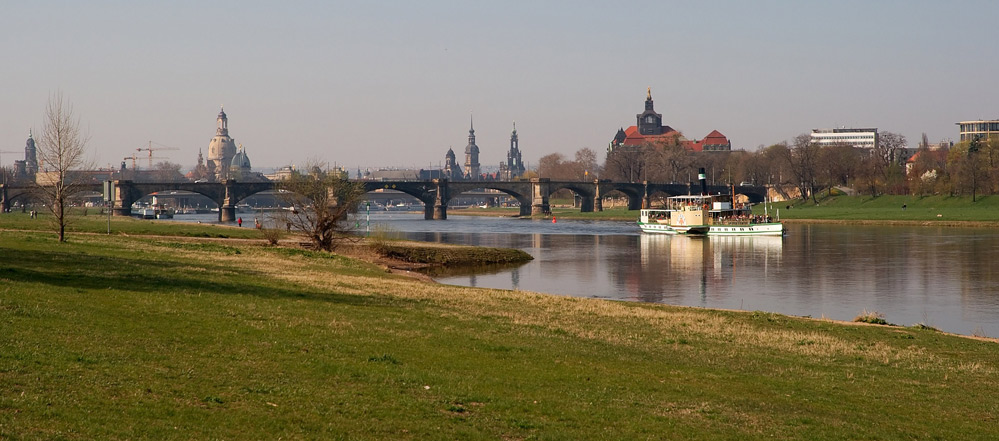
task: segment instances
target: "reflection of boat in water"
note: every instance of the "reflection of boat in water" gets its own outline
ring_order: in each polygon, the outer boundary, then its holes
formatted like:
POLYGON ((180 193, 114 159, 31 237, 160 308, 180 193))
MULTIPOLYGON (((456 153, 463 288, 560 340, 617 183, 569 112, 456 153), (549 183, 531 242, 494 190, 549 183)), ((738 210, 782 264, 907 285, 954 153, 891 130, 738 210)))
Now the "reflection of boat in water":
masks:
POLYGON ((784 237, 763 235, 751 236, 722 236, 707 238, 678 239, 674 236, 658 234, 643 234, 640 238, 640 247, 641 265, 648 268, 655 267, 671 268, 675 270, 697 268, 719 259, 727 260, 748 258, 761 259, 765 262, 778 262, 782 259, 784 237))
POLYGON ((699 174, 703 194, 667 197, 666 209, 641 209, 638 225, 645 233, 726 236, 782 236, 783 226, 779 219, 775 222, 769 215, 762 216, 752 214, 750 203, 736 203, 734 193, 726 195, 711 195, 707 194, 703 168, 699 174))

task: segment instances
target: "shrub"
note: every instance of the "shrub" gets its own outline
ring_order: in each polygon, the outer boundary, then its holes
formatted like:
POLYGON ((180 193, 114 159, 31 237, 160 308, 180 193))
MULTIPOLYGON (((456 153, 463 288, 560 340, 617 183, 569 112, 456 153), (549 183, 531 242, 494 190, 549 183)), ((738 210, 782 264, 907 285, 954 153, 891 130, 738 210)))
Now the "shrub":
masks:
POLYGON ((860 322, 872 324, 884 325, 888 325, 888 322, 884 318, 884 314, 880 313, 876 311, 868 311, 865 309, 859 315, 854 318, 853 322, 860 322))

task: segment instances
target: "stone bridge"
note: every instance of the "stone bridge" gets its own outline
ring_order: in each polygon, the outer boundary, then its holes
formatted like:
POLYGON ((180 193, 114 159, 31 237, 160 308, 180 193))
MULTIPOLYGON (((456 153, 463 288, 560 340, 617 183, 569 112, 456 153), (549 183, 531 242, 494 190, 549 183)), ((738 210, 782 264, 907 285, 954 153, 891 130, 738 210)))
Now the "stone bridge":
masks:
MULTIPOLYGON (((605 180, 583 181, 555 181, 545 178, 535 178, 530 180, 512 181, 451 181, 444 179, 421 181, 355 181, 363 184, 366 192, 382 189, 397 190, 419 199, 425 206, 425 219, 447 219, 447 205, 452 198, 466 192, 478 189, 491 189, 507 194, 519 202, 521 216, 542 215, 550 213, 549 197, 555 192, 564 189, 570 190, 581 199, 581 212, 603 211, 602 198, 615 190, 628 198, 628 209, 635 210, 650 206, 651 197, 657 193, 672 196, 692 193, 694 186, 685 184, 671 184, 646 182, 638 183, 613 182, 605 180)), ((128 216, 133 203, 150 194, 165 191, 185 191, 203 195, 212 200, 219 206, 219 221, 235 221, 236 206, 243 199, 259 192, 277 189, 277 182, 239 182, 231 180, 223 183, 145 183, 121 180, 115 181, 114 214, 128 216)), ((15 200, 31 194, 36 188, 30 185, 0 185, 0 204, 5 212, 15 200)), ((746 195, 753 203, 765 201, 767 188, 761 186, 735 186, 735 193, 746 195)), ((79 191, 102 192, 102 183, 79 186, 79 191)), ((731 192, 730 186, 708 186, 708 191, 714 194, 731 192)))

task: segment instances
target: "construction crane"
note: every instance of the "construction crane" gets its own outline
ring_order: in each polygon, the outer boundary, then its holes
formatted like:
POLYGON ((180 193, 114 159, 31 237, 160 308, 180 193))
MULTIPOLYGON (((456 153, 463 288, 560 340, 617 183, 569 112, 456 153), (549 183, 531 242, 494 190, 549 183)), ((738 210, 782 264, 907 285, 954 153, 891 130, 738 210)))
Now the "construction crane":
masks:
MULTIPOLYGON (((131 160, 132 166, 132 170, 137 170, 137 166, 136 164, 138 157, 134 152, 131 156, 127 156, 122 159, 125 160, 131 160)), ((149 169, 152 169, 152 159, 165 159, 167 158, 156 156, 148 156, 150 162, 149 169)))
MULTIPOLYGON (((148 146, 143 148, 137 148, 136 150, 140 152, 143 151, 148 151, 148 166, 151 170, 153 164, 152 161, 154 159, 164 159, 162 158, 154 158, 153 153, 154 151, 163 150, 179 150, 179 148, 172 147, 150 141, 148 141, 148 146), (157 147, 153 147, 154 143, 157 147)), ((134 162, 133 167, 134 169, 134 162)))
MULTIPOLYGON (((7 170, 3 165, 1 160, 0 162, 0 166, 3 170, 3 183, 6 183, 7 179, 7 170)), ((15 151, 0 151, 0 155, 5 154, 17 153, 21 153, 23 152, 15 151)))
MULTIPOLYGON (((24 153, 21 151, 0 151, 0 155, 5 154, 11 154, 24 153)), ((2 166, 2 161, 0 161, 0 166, 2 166)))

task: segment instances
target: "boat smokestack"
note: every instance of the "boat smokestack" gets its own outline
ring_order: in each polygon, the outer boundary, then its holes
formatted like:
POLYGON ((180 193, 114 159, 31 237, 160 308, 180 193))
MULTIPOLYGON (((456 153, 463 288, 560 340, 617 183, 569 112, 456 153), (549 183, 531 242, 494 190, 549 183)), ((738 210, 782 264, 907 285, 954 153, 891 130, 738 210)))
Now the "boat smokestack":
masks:
POLYGON ((698 179, 700 183, 701 187, 701 195, 707 195, 707 187, 705 169, 700 167, 698 170, 698 179))

